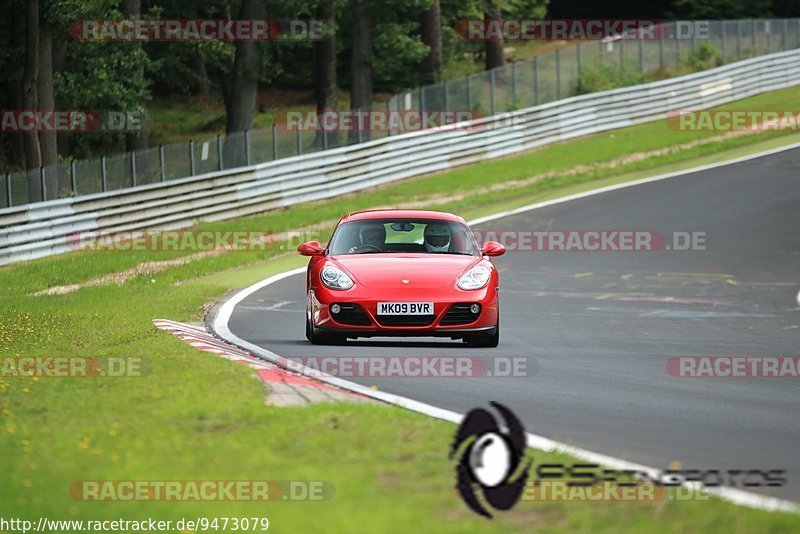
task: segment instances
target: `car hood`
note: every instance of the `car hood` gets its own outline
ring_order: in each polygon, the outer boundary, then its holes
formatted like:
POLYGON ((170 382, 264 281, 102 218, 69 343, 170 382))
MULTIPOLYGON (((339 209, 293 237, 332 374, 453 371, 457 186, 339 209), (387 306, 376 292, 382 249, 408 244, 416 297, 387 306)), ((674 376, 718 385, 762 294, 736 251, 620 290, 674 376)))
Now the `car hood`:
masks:
POLYGON ((434 288, 451 287, 456 281, 459 275, 471 266, 480 262, 483 258, 475 256, 438 254, 352 254, 335 256, 330 258, 354 276, 357 283, 367 288, 395 288, 399 287, 418 288, 434 288), (402 280, 409 280, 406 285, 402 280))

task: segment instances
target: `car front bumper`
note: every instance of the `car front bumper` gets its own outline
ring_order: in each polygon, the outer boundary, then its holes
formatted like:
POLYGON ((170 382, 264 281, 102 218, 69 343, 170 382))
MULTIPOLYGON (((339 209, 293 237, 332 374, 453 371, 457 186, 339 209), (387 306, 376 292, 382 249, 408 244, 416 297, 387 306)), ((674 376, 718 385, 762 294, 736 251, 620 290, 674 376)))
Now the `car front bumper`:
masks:
POLYGON ((454 292, 431 291, 419 299, 395 294, 377 298, 364 292, 334 291, 319 287, 308 292, 308 308, 313 326, 320 331, 343 334, 350 337, 395 336, 429 336, 459 338, 476 333, 494 333, 498 320, 498 292, 496 287, 488 287, 481 290, 454 292), (381 316, 377 314, 378 302, 401 301, 415 302, 432 301, 434 305, 433 316, 381 316), (480 304, 481 308, 479 314, 471 315, 464 308, 474 303, 480 304), (335 303, 344 308, 339 314, 332 314, 330 306, 335 303), (410 321, 416 324, 397 324, 410 321))

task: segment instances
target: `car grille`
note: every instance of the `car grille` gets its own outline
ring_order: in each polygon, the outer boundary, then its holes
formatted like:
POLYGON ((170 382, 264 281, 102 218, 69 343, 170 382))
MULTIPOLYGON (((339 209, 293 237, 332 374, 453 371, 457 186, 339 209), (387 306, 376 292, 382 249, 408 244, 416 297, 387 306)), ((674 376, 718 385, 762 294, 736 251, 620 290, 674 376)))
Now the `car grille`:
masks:
POLYGON ((471 313, 469 308, 470 308, 471 303, 453 304, 439 323, 442 325, 457 325, 468 324, 476 321, 479 316, 471 313))
POLYGON ((379 323, 386 326, 426 326, 431 324, 435 320, 435 315, 378 315, 376 318, 379 323))
POLYGON ((363 308, 359 305, 355 304, 340 304, 341 308, 340 313, 331 316, 337 323, 350 325, 367 326, 371 324, 371 323, 363 308))

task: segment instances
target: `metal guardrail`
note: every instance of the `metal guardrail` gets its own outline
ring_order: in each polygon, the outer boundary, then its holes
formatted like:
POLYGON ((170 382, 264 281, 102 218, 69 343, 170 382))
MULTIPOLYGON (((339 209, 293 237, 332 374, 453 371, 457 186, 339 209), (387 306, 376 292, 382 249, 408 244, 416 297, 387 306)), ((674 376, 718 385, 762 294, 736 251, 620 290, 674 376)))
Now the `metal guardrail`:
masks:
POLYGON ((557 141, 632 125, 664 117, 668 111, 708 108, 764 92, 800 84, 800 50, 792 50, 741 61, 691 75, 597 93, 581 95, 517 111, 474 120, 468 126, 458 125, 372 140, 364 143, 266 163, 117 191, 51 201, 0 210, 0 265, 70 251, 69 243, 83 232, 118 232, 147 229, 168 230, 187 227, 200 220, 215 221, 256 214, 279 207, 336 196, 407 178, 516 153, 557 141))
MULTIPOLYGON (((530 59, 395 95, 389 101, 372 103, 372 111, 468 111, 484 117, 563 99, 592 89, 581 85, 582 76, 603 65, 612 71, 612 76, 674 72, 699 58, 699 51, 707 44, 713 45, 724 63, 800 47, 800 19, 725 20, 668 22, 659 26, 657 39, 621 39, 609 38, 573 44, 530 59), (679 28, 691 29, 686 37, 679 28)), ((272 128, 262 128, 200 140, 167 145, 84 160, 75 160, 43 168, 0 175, 0 208, 36 202, 117 190, 173 180, 357 144, 401 132, 384 130, 369 132, 304 131, 280 128, 273 124, 272 128)))

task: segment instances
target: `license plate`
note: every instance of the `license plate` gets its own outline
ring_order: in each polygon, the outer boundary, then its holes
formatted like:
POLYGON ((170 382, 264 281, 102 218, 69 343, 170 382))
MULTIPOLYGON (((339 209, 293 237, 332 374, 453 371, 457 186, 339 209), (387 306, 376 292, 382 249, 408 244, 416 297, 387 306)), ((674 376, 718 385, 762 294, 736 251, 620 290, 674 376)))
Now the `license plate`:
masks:
POLYGON ((378 315, 433 315, 434 313, 433 302, 379 302, 377 311, 378 315))

